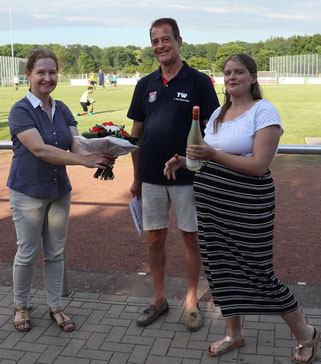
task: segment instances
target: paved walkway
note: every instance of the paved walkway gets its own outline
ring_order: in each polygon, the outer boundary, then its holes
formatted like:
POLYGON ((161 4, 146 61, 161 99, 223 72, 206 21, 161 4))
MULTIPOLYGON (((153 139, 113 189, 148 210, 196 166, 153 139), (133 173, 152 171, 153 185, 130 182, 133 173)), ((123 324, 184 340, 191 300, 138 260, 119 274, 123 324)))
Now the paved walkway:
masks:
MULTIPOLYGON (((215 363, 270 364, 290 364, 291 348, 296 345, 287 327, 279 317, 269 316, 245 316, 243 325, 247 343, 245 347, 227 354, 219 358, 210 358, 206 352, 208 344, 224 335, 225 326, 219 310, 214 308, 211 303, 204 302, 200 303, 202 313, 205 320, 204 325, 198 332, 190 333, 185 328, 183 320, 183 300, 169 300, 170 308, 169 312, 147 328, 137 328, 135 321, 142 309, 150 302, 151 298, 75 292, 63 300, 66 313, 72 316, 77 329, 70 333, 64 333, 50 320, 47 310, 45 292, 41 289, 33 289, 31 303, 33 309, 31 316, 33 327, 29 333, 19 333, 12 326, 13 308, 11 287, 0 286, 0 363, 46 363, 87 364, 110 363, 114 364, 131 363, 160 364, 198 364, 215 363)), ((310 308, 304 310, 310 324, 321 327, 321 308, 310 308)))

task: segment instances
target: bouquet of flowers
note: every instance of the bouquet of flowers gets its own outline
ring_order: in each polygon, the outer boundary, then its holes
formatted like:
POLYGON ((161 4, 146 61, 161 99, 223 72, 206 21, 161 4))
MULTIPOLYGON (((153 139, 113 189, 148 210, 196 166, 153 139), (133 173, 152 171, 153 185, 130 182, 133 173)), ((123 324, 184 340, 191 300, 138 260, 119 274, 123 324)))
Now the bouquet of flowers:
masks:
MULTIPOLYGON (((106 122, 99 125, 97 124, 88 131, 82 133, 82 136, 74 136, 75 142, 81 145, 82 148, 91 153, 109 153, 116 157, 133 151, 138 148, 136 145, 138 141, 138 138, 133 138, 124 129, 125 127, 114 124, 111 122, 106 122)), ((94 178, 99 178, 105 180, 110 180, 114 179, 113 166, 109 165, 105 170, 99 168, 94 175, 94 178)))

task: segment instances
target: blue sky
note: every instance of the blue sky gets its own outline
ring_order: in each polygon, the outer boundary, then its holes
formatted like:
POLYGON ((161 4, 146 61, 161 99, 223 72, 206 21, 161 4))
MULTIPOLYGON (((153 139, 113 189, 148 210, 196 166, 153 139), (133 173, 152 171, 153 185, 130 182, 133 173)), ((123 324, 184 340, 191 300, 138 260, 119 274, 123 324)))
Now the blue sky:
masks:
POLYGON ((151 22, 155 19, 161 17, 174 17, 177 21, 184 41, 191 44, 200 44, 209 42, 224 43, 238 40, 250 42, 262 41, 275 36, 289 37, 293 35, 312 35, 321 32, 321 0, 315 0, 223 0, 219 1, 213 0, 183 0, 125 0, 119 1, 107 0, 0 0, 0 45, 10 44, 9 1, 11 1, 13 38, 13 43, 33 44, 58 43, 63 45, 76 44, 96 45, 100 47, 135 45, 141 47, 150 45, 148 32, 151 22))

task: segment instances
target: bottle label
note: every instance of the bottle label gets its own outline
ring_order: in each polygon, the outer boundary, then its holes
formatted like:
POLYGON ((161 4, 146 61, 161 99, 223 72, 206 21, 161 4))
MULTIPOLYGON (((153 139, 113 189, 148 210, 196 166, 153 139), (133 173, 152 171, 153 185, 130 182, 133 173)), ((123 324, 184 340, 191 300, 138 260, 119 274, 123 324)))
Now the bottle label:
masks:
POLYGON ((187 166, 193 168, 197 168, 201 166, 201 160, 192 160, 186 157, 186 162, 187 166))

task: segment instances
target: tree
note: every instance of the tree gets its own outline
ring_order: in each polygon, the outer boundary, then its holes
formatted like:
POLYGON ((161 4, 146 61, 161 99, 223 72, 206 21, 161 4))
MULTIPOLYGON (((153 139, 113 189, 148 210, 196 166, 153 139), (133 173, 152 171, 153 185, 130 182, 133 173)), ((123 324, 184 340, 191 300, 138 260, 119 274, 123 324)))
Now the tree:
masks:
POLYGON ((228 56, 238 53, 245 53, 245 49, 241 46, 236 44, 228 44, 230 45, 221 46, 218 50, 216 56, 217 60, 216 62, 215 69, 218 71, 222 71, 223 69, 223 65, 228 56))
POLYGON ((143 48, 142 57, 142 62, 139 68, 139 71, 142 73, 149 73, 153 71, 158 68, 158 63, 154 56, 153 51, 151 46, 150 46, 143 48))
POLYGON ((119 49, 116 55, 115 60, 115 66, 119 69, 121 69, 127 66, 134 65, 138 65, 137 61, 136 63, 136 58, 134 53, 131 50, 124 48, 120 49, 119 49))
POLYGON ((282 37, 272 37, 265 41, 264 45, 264 49, 270 50, 274 51, 277 55, 285 55, 289 54, 290 46, 290 40, 282 37))
POLYGON ((210 62, 214 63, 216 60, 216 58, 217 52, 220 46, 218 43, 207 43, 206 46, 206 58, 208 58, 210 62))
POLYGON ((102 65, 105 70, 109 69, 114 67, 114 51, 113 51, 115 47, 107 47, 109 48, 105 48, 104 47, 102 56, 103 58, 103 65, 102 65))
POLYGON ((8 45, 1 46, 0 49, 0 55, 3 56, 7 57, 11 57, 11 47, 8 43, 8 45))
POLYGON ((88 73, 92 72, 96 69, 96 65, 92 58, 91 58, 89 54, 82 50, 78 59, 79 72, 82 73, 88 73))
POLYGON ((317 47, 321 45, 321 34, 316 34, 312 36, 295 36, 290 38, 290 42, 289 53, 293 55, 296 54, 310 54, 317 53, 317 47))
POLYGON ((184 42, 183 42, 181 47, 180 50, 180 54, 182 58, 182 59, 186 60, 194 56, 195 54, 194 46, 192 44, 188 44, 184 42))
POLYGON ((195 56, 188 59, 188 64, 192 67, 199 70, 209 70, 211 67, 210 63, 208 59, 204 57, 195 57, 195 56))
POLYGON ((269 58, 275 56, 277 56, 276 52, 271 50, 261 49, 259 53, 254 57, 256 61, 258 70, 269 70, 269 58))
POLYGON ((204 44, 196 44, 198 45, 194 45, 194 56, 198 58, 202 57, 203 58, 207 57, 206 56, 206 45, 204 44))
POLYGON ((134 51, 133 49, 133 53, 135 57, 135 59, 137 64, 141 64, 142 60, 142 53, 143 53, 141 49, 135 49, 134 51))
MULTIPOLYGON (((87 73, 92 71, 96 71, 101 67, 104 71, 113 72, 123 68, 129 73, 133 73, 129 70, 137 70, 142 73, 149 73, 158 68, 158 63, 154 56, 151 47, 141 48, 133 45, 101 48, 97 46, 91 46, 76 44, 64 46, 57 44, 20 44, 16 43, 14 46, 14 57, 27 58, 31 50, 35 48, 48 48, 53 50, 57 56, 59 61, 60 73, 87 73)), ((240 41, 231 42, 223 44, 214 43, 200 44, 190 44, 183 42, 180 52, 183 60, 187 60, 194 67, 200 69, 208 69, 220 71, 225 60, 230 54, 239 53, 244 53, 252 55, 257 61, 259 70, 268 69, 268 61, 269 57, 282 55, 297 54, 321 53, 321 34, 317 33, 312 36, 293 36, 287 39, 282 37, 272 37, 266 40, 255 43, 251 43, 240 41)), ((3 56, 11 57, 11 44, 0 46, 0 55, 3 56)))
POLYGON ((102 50, 100 47, 96 46, 93 46, 89 47, 88 51, 91 57, 94 61, 96 65, 96 68, 97 70, 102 67, 102 50))
POLYGON ((74 73, 78 73, 78 67, 75 68, 75 64, 77 64, 75 56, 72 53, 69 49, 65 47, 58 44, 55 44, 51 46, 51 47, 58 59, 59 67, 59 73, 63 74, 74 73))

